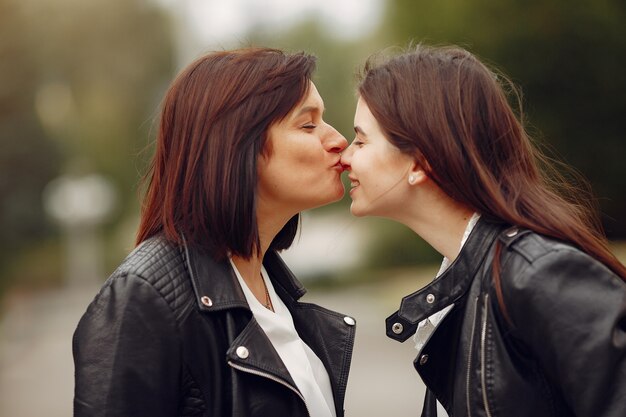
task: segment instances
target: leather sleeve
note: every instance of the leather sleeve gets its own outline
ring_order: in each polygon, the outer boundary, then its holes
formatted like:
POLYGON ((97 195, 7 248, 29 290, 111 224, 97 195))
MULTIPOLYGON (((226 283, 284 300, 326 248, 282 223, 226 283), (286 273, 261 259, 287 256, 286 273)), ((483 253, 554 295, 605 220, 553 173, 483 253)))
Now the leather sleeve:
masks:
POLYGON ((112 416, 155 417, 176 415, 179 389, 180 347, 175 320, 169 306, 159 293, 144 279, 130 274, 110 279, 82 317, 74 334, 73 349, 75 369, 74 417, 112 416))
POLYGON ((514 325, 511 333, 520 340, 531 353, 551 383, 558 389, 575 416, 582 417, 623 417, 626 409, 626 283, 600 263, 583 253, 571 248, 550 251, 529 263, 525 262, 523 269, 520 261, 503 270, 503 279, 505 302, 514 325))

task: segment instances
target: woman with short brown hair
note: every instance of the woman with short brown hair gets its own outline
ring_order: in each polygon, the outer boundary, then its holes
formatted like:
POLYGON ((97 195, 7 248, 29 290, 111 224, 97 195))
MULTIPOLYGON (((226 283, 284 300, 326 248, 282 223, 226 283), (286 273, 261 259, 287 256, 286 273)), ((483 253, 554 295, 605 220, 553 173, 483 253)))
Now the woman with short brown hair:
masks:
POLYGON ((306 292, 276 253, 290 246, 297 230, 299 211, 338 201, 342 196, 340 153, 347 145, 345 138, 323 120, 324 104, 311 79, 315 58, 304 53, 288 54, 273 49, 254 48, 208 54, 186 67, 171 85, 164 99, 154 158, 147 177, 147 187, 135 249, 106 282, 76 327, 73 346, 76 374, 74 409, 75 416, 264 416, 343 417, 343 403, 355 330, 352 318, 297 300, 306 292))

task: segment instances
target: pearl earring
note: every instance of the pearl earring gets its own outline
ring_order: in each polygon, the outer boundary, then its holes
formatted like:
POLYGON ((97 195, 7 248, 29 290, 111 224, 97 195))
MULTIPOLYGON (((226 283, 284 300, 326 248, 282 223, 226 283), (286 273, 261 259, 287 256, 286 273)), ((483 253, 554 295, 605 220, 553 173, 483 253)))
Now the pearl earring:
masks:
POLYGON ((408 181, 410 185, 414 185, 417 179, 415 175, 413 174, 411 174, 410 176, 409 174, 408 181))

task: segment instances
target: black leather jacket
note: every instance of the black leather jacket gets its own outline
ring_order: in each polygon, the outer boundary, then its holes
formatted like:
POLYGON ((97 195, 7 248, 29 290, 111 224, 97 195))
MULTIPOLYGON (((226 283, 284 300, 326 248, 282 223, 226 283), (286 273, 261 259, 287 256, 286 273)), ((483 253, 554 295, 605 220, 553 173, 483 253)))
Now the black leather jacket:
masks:
MULTIPOLYGON (((308 412, 299 390, 267 337, 254 318, 228 261, 217 262, 197 249, 175 246, 159 238, 151 238, 136 248, 106 282, 81 319, 74 335, 75 387, 74 416, 167 417, 181 416, 242 417, 307 416, 308 412)), ((276 253, 267 252, 264 264, 278 294, 288 307, 300 336, 319 357, 327 369, 333 390, 337 416, 344 416, 343 403, 355 333, 354 319, 315 305, 297 302, 305 291, 276 253)))
POLYGON ((436 416, 434 397, 439 400, 451 416, 526 417, 626 417, 626 283, 600 263, 573 247, 525 230, 511 228, 480 218, 458 257, 449 269, 427 286, 403 299, 399 310, 387 319, 387 336, 402 342, 413 335, 419 322, 452 303, 454 307, 441 322, 416 358, 414 366, 428 387, 423 416, 436 416), (511 322, 507 321, 498 301, 492 277, 492 264, 497 241, 501 249, 501 278, 503 302, 511 322))

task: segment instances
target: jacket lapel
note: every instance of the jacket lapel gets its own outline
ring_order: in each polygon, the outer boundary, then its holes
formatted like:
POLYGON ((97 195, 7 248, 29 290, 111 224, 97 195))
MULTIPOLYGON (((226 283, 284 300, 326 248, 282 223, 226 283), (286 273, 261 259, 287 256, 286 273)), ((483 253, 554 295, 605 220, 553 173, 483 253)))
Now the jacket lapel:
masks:
MULTIPOLYGON (((191 280, 197 304, 201 311, 211 312, 232 308, 243 308, 250 310, 246 299, 228 259, 217 261, 208 253, 201 248, 184 244, 184 251, 186 264, 191 276, 191 280)), ((285 290, 286 300, 282 297, 286 304, 299 299, 306 293, 305 289, 286 266, 277 253, 272 251, 265 254, 264 264, 273 282, 285 290)))
POLYGON ((335 406, 338 417, 343 415, 343 405, 355 334, 355 322, 353 318, 324 308, 313 304, 296 302, 306 291, 300 283, 276 253, 266 255, 264 264, 275 286, 277 293, 285 303, 290 311, 296 328, 303 341, 313 350, 323 363, 328 373, 335 396, 335 406))
POLYGON ((285 385, 301 397, 301 394, 283 362, 257 321, 253 317, 244 329, 232 342, 226 353, 228 364, 232 367, 241 371, 250 373, 265 377, 285 385))
POLYGON ((337 416, 343 415, 343 406, 355 335, 356 326, 352 318, 323 308, 316 305, 304 303, 297 303, 291 311, 294 323, 302 339, 318 356, 327 370, 335 396, 335 404, 337 416))
POLYGON ((493 243, 500 232, 505 228, 504 224, 481 217, 471 233, 458 256, 448 269, 430 284, 419 290, 403 298, 399 310, 386 319, 387 336, 395 340, 403 342, 414 334, 420 321, 460 299, 468 290, 478 270, 488 253, 488 249, 493 243))
MULTIPOLYGON (((286 386, 302 397, 286 367, 267 336, 253 316, 244 294, 228 259, 217 261, 203 249, 185 244, 184 251, 197 305, 201 312, 209 314, 230 309, 245 309, 250 316, 250 320, 240 333, 234 336, 226 353, 228 365, 240 371, 251 373, 271 379, 286 386)), ((306 292, 304 288, 275 252, 268 252, 264 260, 266 268, 279 294, 287 306, 291 305, 306 292)))

